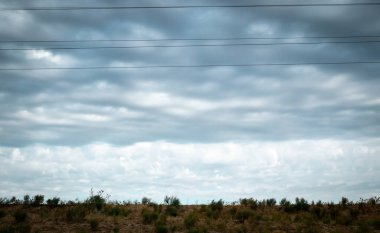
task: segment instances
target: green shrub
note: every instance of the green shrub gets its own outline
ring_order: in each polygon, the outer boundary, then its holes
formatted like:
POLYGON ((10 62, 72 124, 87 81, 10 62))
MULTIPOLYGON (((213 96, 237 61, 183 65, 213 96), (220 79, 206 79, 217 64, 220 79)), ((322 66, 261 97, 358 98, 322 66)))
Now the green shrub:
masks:
POLYGON ((275 206, 276 204, 276 199, 272 198, 265 200, 265 205, 271 207, 275 206))
POLYGON ((24 205, 30 205, 31 203, 31 199, 29 195, 24 195, 23 202, 24 205))
POLYGON ((178 208, 180 205, 181 204, 179 199, 177 197, 173 196, 166 196, 164 200, 164 202, 166 205, 173 206, 178 208))
POLYGON ((247 220, 253 215, 253 211, 249 209, 243 208, 239 209, 238 209, 234 217, 234 219, 240 223, 244 223, 247 220))
POLYGON ((15 233, 16 231, 15 227, 11 225, 5 225, 7 226, 2 226, 0 229, 0 233, 15 233))
POLYGON ((79 222, 83 221, 86 215, 86 209, 82 206, 76 206, 69 208, 66 213, 66 220, 69 222, 79 222))
POLYGON ((117 226, 115 226, 112 231, 112 233, 119 233, 120 232, 120 228, 117 226))
POLYGON ((90 227, 92 231, 97 231, 99 226, 99 221, 96 219, 91 219, 90 222, 90 227))
POLYGON ((221 212, 223 210, 224 204, 223 200, 221 199, 218 201, 216 201, 212 200, 210 204, 207 206, 214 212, 221 212))
POLYGON ((297 196, 295 200, 295 204, 294 206, 295 210, 300 211, 308 211, 308 210, 310 206, 307 201, 303 198, 298 198, 297 196))
POLYGON ((5 211, 1 209, 0 212, 0 219, 1 219, 6 216, 6 212, 5 211))
POLYGON ((95 196, 92 189, 91 191, 90 193, 90 197, 84 202, 87 204, 92 208, 93 208, 99 211, 105 206, 106 202, 106 197, 104 197, 104 191, 102 190, 98 191, 98 192, 95 196))
POLYGON ((155 229, 156 233, 168 233, 169 231, 167 227, 163 224, 156 224, 155 229))
POLYGON ((43 205, 44 199, 44 195, 35 195, 32 201, 32 205, 37 206, 41 205, 42 203, 43 205))
POLYGON ((146 197, 143 197, 141 203, 144 205, 149 205, 147 204, 151 203, 151 199, 146 197))
POLYGON ((27 217, 27 213, 24 211, 20 209, 19 209, 15 211, 14 215, 13 215, 17 223, 18 222, 23 222, 25 221, 27 217))
POLYGON ((251 198, 247 199, 248 198, 244 198, 239 200, 240 204, 241 205, 249 207, 252 209, 256 209, 258 206, 258 201, 255 199, 251 198))
POLYGON ((164 212, 170 216, 176 217, 178 214, 178 208, 174 206, 167 206, 165 210, 166 211, 164 212))
POLYGON ((149 209, 143 209, 142 211, 143 223, 146 224, 150 224, 157 220, 159 216, 158 213, 153 211, 149 209))
POLYGON ((196 227, 191 229, 187 232, 190 233, 207 233, 207 229, 203 227, 196 227))
POLYGON ((53 199, 48 199, 47 202, 46 202, 49 207, 57 207, 59 205, 60 199, 61 198, 55 197, 51 198, 53 199))
POLYGON ((185 216, 184 220, 184 224, 187 229, 189 229, 195 226, 196 222, 197 222, 198 218, 197 214, 194 212, 193 212, 189 213, 189 214, 185 216))
POLYGON ((25 233, 30 233, 32 228, 31 227, 29 224, 25 223, 23 223, 19 224, 16 228, 16 232, 25 233))

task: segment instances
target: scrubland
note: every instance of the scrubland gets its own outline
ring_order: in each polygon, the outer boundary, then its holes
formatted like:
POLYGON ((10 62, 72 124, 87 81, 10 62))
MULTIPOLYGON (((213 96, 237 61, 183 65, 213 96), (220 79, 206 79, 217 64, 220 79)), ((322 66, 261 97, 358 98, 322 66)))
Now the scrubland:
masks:
POLYGON ((374 197, 353 202, 343 197, 339 203, 309 202, 301 197, 291 201, 283 199, 278 202, 274 199, 257 200, 253 198, 245 198, 232 203, 226 203, 222 200, 218 200, 202 205, 182 205, 179 198, 172 196, 167 196, 162 203, 158 204, 145 197, 140 201, 128 202, 109 201, 107 196, 101 191, 95 194, 91 192, 90 196, 84 201, 63 201, 57 197, 45 200, 43 195, 38 195, 31 197, 27 195, 21 200, 14 198, 0 198, 0 233, 23 232, 21 233, 64 232, 82 233, 91 232, 104 232, 108 233, 127 232, 136 233, 141 232, 164 233, 174 232, 193 233, 215 233, 282 232, 300 232, 311 233, 322 232, 341 233, 351 232, 355 233, 380 232, 380 198, 374 197))

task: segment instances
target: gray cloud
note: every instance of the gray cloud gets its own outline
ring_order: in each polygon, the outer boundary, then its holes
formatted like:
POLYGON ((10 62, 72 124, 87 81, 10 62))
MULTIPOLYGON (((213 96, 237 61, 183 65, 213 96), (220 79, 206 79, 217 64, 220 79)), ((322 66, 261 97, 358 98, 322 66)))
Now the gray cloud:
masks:
MULTIPOLYGON (((376 158, 380 126, 379 64, 349 65, 269 66, 257 67, 172 68, 97 70, 0 71, 0 138, 1 156, 4 160, 0 185, 7 188, 3 195, 25 192, 62 192, 64 186, 73 187, 64 194, 68 198, 72 192, 87 193, 91 183, 114 192, 120 197, 126 182, 133 198, 146 194, 161 196, 178 188, 185 190, 196 190, 197 198, 207 200, 236 182, 238 189, 221 194, 231 200, 251 193, 265 197, 274 193, 285 193, 290 196, 301 195, 330 199, 347 192, 354 198, 378 193, 376 158), (120 165, 118 156, 124 156, 123 149, 138 148, 143 142, 155 149, 125 153, 133 167, 120 165), (325 140, 336 143, 342 151, 340 159, 330 160, 331 148, 318 149, 325 140), (221 161, 231 142, 235 143, 227 163, 214 161, 209 164, 206 160, 212 151, 221 161), (110 153, 110 165, 102 164, 105 155, 93 158, 103 147, 110 153), (275 167, 270 167, 272 145, 280 159, 275 167), (183 148, 191 151, 185 161, 175 158, 183 148), (299 149, 289 149, 300 141, 308 142, 299 149), (260 144, 266 149, 254 156, 249 153, 260 148, 260 144), (309 157, 297 150, 311 151, 313 155, 309 157), (193 164, 194 158, 202 160, 201 164, 193 164), (364 143, 367 152, 358 152, 364 143), (354 170, 350 170, 351 161, 356 161, 354 170), (246 167, 243 159, 248 159, 251 167, 246 167), (79 157, 75 157, 64 158, 72 152, 79 157), (108 183, 113 179, 118 181, 112 185, 108 183), (171 148, 164 151, 165 143, 171 148), (58 154, 57 160, 52 158, 53 154, 58 154), (29 177, 34 177, 36 181, 30 182, 29 177), (158 193, 158 187, 165 187, 158 193)), ((4 40, 140 39, 232 37, 270 37, 378 35, 380 31, 378 7, 307 7, 303 8, 211 9, 90 11, 1 11, 0 38, 4 40)), ((380 47, 378 43, 356 44, 284 45, 262 46, 168 48, 78 50, 64 50, 0 51, 0 67, 66 67, 222 64, 321 62, 350 61, 379 61, 380 47)), ((85 45, 96 46, 164 45, 238 42, 172 41, 156 42, 93 42, 85 45)), ((18 47, 31 48, 85 46, 79 43, 1 43, 2 48, 18 47)), ((57 3, 41 1, 22 1, 9 3, 1 2, 0 7, 34 6, 57 3)), ((86 5, 126 5, 125 1, 82 1, 86 5)), ((298 39, 280 41, 327 41, 332 39, 298 39)), ((231 4, 230 1, 209 1, 209 4, 231 4)), ((275 42, 280 40, 247 40, 246 42, 275 42)), ((153 4, 147 0, 127 4, 153 4)), ((181 1, 171 1, 170 4, 187 4, 181 1)), ((74 1, 65 1, 64 5, 72 5, 74 1)), ((368 39, 334 39, 343 41, 368 39)), ((201 1, 191 4, 205 4, 201 1)))

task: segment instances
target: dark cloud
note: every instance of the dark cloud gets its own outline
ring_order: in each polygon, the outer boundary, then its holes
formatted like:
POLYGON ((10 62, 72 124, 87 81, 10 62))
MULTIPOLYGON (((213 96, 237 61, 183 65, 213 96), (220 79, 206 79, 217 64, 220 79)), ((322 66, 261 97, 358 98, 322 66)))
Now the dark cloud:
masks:
MULTIPOLYGON (((1 142, 3 146, 24 146, 29 144, 42 143, 58 145, 81 145, 99 141, 120 145, 143 141, 165 140, 183 142, 215 142, 227 140, 269 140, 379 137, 379 113, 380 97, 377 90, 380 84, 378 77, 380 70, 377 64, 337 65, 246 67, 107 70, 45 71, 1 71, 0 88, 0 103, 3 111, 0 116, 1 142)), ((336 36, 345 35, 376 35, 380 28, 377 7, 296 7, 292 8, 202 9, 91 11, 29 11, 1 12, 2 23, 0 37, 4 40, 33 40, 104 39, 246 37, 336 36)), ((168 48, 30 51, 0 51, 0 67, 59 67, 192 64, 284 63, 303 62, 356 61, 379 60, 380 50, 378 43, 354 44, 286 45, 261 46, 168 48)), ((87 45, 96 46, 172 44, 227 43, 197 41, 171 42, 93 42, 87 45)), ((50 47, 85 46, 79 43, 25 43, 2 43, 2 47, 50 47)), ((39 1, 11 3, 15 6, 49 6, 52 2, 39 1)), ((106 4, 98 1, 82 1, 83 5, 106 4)), ((230 4, 229 1, 210 1, 209 4, 230 4)), ((111 1, 109 5, 125 5, 125 2, 111 1)), ((181 1, 173 1, 169 4, 188 4, 181 1)), ((153 4, 147 0, 137 5, 153 4)), ((336 40, 369 40, 357 38, 336 40)), ((259 40, 263 43, 278 40, 259 40)))

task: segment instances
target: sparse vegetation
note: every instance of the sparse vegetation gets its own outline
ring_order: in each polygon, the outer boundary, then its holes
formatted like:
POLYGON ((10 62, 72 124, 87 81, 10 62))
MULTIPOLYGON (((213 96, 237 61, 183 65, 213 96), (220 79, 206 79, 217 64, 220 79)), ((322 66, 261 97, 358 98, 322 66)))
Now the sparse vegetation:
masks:
POLYGON ((179 198, 172 196, 165 197, 162 204, 153 203, 150 198, 144 198, 140 202, 110 202, 105 192, 101 191, 95 194, 91 192, 90 196, 83 202, 77 200, 64 202, 58 197, 49 198, 44 204, 42 195, 37 195, 31 198, 26 194, 21 202, 16 197, 8 198, 0 198, 0 233, 35 232, 111 232, 115 233, 122 232, 141 232, 164 233, 174 232, 183 233, 230 232, 234 233, 269 232, 318 232, 371 233, 380 231, 380 207, 379 198, 362 199, 355 203, 344 197, 337 203, 309 202, 303 198, 297 198, 292 202, 284 198, 278 204, 274 198, 259 200, 252 198, 245 198, 227 205, 223 200, 213 200, 207 205, 181 205, 179 198))

